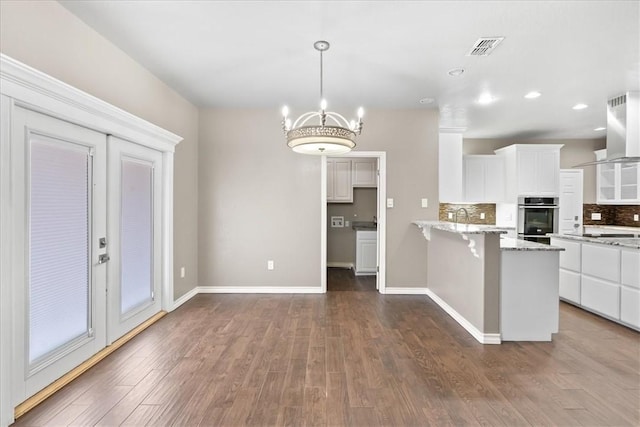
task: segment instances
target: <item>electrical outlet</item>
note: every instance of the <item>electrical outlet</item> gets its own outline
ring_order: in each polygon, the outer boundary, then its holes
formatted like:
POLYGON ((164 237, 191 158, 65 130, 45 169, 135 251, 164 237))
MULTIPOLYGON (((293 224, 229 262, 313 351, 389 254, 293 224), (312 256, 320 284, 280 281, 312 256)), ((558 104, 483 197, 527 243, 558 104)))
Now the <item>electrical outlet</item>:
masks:
POLYGON ((485 213, 480 213, 480 219, 483 220, 485 219, 485 213))
POLYGON ((633 219, 635 221, 639 221, 640 219, 640 215, 638 214, 634 214, 633 219))
POLYGON ((591 220, 601 220, 601 213, 591 213, 591 220))
POLYGON ((185 278, 186 273, 185 268, 186 267, 181 267, 180 270, 180 278, 185 278))
POLYGON ((428 199, 426 198, 422 198, 421 201, 421 207, 424 208, 428 208, 428 199))
POLYGON ((274 270, 274 261, 272 260, 268 260, 267 263, 267 269, 270 270, 274 270))
POLYGON ((393 208, 394 206, 394 199, 392 198, 388 198, 386 202, 387 202, 387 208, 393 208))
POLYGON ((450 219, 453 219, 453 214, 452 212, 448 212, 447 216, 449 220, 450 219))
POLYGON ((332 216, 331 219, 331 227, 334 228, 343 228, 344 226, 344 217, 340 216, 332 216))

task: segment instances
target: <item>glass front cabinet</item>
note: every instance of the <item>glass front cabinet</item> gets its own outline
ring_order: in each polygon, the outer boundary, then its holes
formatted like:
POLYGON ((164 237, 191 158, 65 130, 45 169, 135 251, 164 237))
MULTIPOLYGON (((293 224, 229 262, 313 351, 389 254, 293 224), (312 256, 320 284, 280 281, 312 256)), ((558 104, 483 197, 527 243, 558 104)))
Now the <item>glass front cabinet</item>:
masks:
MULTIPOLYGON (((640 168, 638 163, 612 163, 610 164, 599 164, 596 166, 597 170, 597 204, 640 204, 640 168)), ((606 159, 606 149, 595 151, 597 161, 606 159)))

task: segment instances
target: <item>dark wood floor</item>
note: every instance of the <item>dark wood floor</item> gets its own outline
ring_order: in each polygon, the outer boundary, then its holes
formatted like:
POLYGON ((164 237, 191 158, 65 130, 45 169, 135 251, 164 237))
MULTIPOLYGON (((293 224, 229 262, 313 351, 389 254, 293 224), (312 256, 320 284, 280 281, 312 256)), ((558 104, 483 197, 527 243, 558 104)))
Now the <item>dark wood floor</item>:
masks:
POLYGON ((16 422, 16 426, 37 425, 196 425, 219 426, 256 425, 442 426, 446 425, 567 426, 638 426, 640 422, 640 334, 565 304, 561 304, 560 332, 551 343, 507 343, 500 345, 481 345, 425 296, 380 295, 376 292, 345 291, 316 295, 199 295, 168 315, 16 422))
POLYGON ((327 268, 327 291, 377 291, 376 286, 376 276, 355 276, 353 270, 341 268, 327 268))

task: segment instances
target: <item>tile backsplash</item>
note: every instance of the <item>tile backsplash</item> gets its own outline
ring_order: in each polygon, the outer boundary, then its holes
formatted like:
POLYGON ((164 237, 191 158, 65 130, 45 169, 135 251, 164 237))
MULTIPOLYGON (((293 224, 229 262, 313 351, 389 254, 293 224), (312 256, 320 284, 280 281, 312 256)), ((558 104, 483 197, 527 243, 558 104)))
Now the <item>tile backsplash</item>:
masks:
POLYGON ((640 205, 611 205, 583 204, 583 221, 584 225, 612 225, 623 226, 640 227, 640 221, 634 221, 634 215, 640 215, 640 205), (598 220, 592 220, 592 213, 600 213, 602 219, 598 220))
MULTIPOLYGON (((452 222, 454 221, 453 217, 449 219, 449 213, 453 214, 460 208, 465 208, 469 214, 469 224, 485 224, 494 225, 496 222, 496 204, 461 204, 439 203, 439 221, 445 221, 452 222), (481 214, 484 213, 485 218, 481 220, 481 214)), ((458 216, 458 222, 465 222, 466 220, 464 213, 460 212, 458 216)))

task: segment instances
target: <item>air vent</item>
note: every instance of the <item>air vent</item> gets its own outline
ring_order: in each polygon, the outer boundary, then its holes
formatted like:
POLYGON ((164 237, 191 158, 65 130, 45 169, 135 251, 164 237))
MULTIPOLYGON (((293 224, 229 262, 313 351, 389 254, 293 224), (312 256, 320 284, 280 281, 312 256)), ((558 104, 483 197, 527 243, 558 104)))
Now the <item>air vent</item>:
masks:
POLYGON ((500 42, 504 40, 504 37, 491 37, 489 38, 481 38, 477 40, 471 50, 467 54, 467 56, 488 56, 497 46, 500 42))
POLYGON ((608 105, 611 107, 615 107, 619 105, 626 104, 626 94, 624 94, 619 96, 608 100, 608 105))

